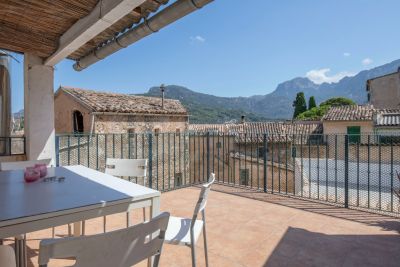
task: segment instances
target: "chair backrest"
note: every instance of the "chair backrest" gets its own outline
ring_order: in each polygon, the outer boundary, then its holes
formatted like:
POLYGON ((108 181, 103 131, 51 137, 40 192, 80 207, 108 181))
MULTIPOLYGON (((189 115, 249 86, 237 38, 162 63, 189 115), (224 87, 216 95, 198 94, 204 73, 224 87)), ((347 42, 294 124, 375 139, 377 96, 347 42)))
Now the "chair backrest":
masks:
POLYGON ((3 267, 16 267, 16 260, 14 251, 12 247, 7 245, 0 245, 0 266, 3 267))
POLYGON ((192 226, 194 226, 194 222, 197 218, 199 212, 203 212, 205 208, 207 203, 208 195, 211 189, 211 185, 215 182, 215 174, 211 172, 209 180, 207 183, 203 184, 201 190, 194 212, 192 219, 192 226))
POLYGON ((92 266, 103 267, 115 266, 122 267, 134 265, 147 258, 156 255, 154 262, 158 264, 170 214, 165 212, 150 221, 130 227, 115 231, 91 236, 84 236, 68 238, 43 240, 40 242, 39 255, 39 266, 47 266, 50 259, 61 259, 72 258, 76 260, 74 267, 87 267, 92 266))
POLYGON ((146 177, 147 165, 147 159, 125 159, 107 158, 106 160, 106 164, 105 173, 115 176, 124 177, 146 177))
POLYGON ((0 165, 0 170, 2 171, 15 170, 19 170, 27 168, 25 167, 30 167, 35 165, 36 164, 44 164, 49 165, 51 161, 51 159, 42 159, 38 160, 24 161, 6 162, 1 162, 0 165))

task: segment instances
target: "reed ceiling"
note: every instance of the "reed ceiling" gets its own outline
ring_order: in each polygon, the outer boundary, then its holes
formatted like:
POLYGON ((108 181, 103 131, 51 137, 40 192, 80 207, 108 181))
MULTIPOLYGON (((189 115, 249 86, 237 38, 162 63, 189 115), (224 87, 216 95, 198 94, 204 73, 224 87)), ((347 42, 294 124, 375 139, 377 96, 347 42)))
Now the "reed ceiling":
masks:
MULTIPOLYGON (((31 53, 44 58, 47 58, 57 50, 59 38, 76 22, 90 13, 99 1, 97 0, 0 0, 0 48, 22 53, 31 53)), ((166 4, 169 0, 147 0, 143 4, 133 10, 127 15, 105 30, 74 52, 68 58, 77 60, 87 54, 101 44, 110 40, 120 33, 138 23, 141 19, 158 10, 161 5, 166 4)))

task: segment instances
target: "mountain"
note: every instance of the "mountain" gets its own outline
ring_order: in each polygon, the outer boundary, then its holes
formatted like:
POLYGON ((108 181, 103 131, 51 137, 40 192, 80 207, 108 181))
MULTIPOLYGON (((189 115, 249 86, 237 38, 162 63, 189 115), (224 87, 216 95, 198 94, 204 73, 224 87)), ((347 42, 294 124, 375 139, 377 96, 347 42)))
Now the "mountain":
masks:
MULTIPOLYGON (((315 96, 317 104, 329 98, 341 96, 349 98, 360 104, 366 103, 367 99, 366 86, 366 81, 372 78, 395 72, 400 68, 400 59, 390 63, 368 70, 361 71, 357 75, 350 77, 345 77, 336 83, 328 83, 316 84, 307 78, 299 77, 293 79, 279 84, 273 92, 265 95, 261 95, 246 97, 220 97, 196 92, 184 87, 175 85, 166 86, 165 94, 166 98, 179 99, 188 110, 191 116, 190 119, 191 123, 221 123, 234 119, 239 120, 241 115, 245 115, 247 121, 262 121, 274 119, 291 119, 293 112, 292 104, 295 97, 298 92, 304 92, 307 99, 311 96, 315 96)), ((143 95, 154 96, 160 96, 160 92, 159 87, 153 87, 143 95)))
MULTIPOLYGON (((165 88, 165 98, 178 99, 188 109, 190 116, 190 123, 222 123, 234 120, 238 121, 244 115, 247 121, 264 121, 268 119, 262 115, 243 110, 246 109, 241 105, 248 103, 248 98, 239 97, 234 99, 232 98, 221 97, 195 92, 184 87, 175 85, 170 85, 165 88)), ((160 87, 153 87, 144 95, 160 97, 160 87)))
POLYGON ((14 119, 18 119, 24 117, 24 109, 22 109, 17 112, 13 113, 13 115, 14 119))

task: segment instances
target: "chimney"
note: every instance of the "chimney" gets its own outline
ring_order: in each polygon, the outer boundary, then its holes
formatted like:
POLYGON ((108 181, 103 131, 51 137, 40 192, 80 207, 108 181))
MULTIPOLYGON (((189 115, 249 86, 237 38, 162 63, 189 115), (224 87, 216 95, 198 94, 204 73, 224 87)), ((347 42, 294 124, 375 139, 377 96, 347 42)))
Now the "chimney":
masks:
POLYGON ((245 123, 245 115, 242 115, 241 118, 241 122, 242 124, 245 123))
POLYGON ((164 98, 165 86, 166 85, 162 84, 161 83, 160 88, 162 96, 162 109, 164 109, 164 98))

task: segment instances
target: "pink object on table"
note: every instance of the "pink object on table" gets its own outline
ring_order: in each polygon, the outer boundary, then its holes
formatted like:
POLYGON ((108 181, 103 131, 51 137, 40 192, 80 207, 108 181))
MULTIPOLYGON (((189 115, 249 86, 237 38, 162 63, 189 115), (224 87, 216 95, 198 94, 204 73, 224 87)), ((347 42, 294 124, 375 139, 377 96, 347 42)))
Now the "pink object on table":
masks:
POLYGON ((39 179, 40 177, 40 170, 39 170, 34 167, 27 167, 24 172, 24 178, 27 183, 33 182, 39 179))
POLYGON ((35 164, 34 168, 40 171, 40 176, 41 178, 47 175, 47 165, 45 164, 35 164))

